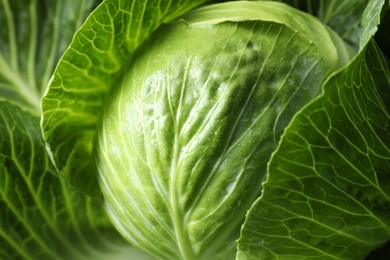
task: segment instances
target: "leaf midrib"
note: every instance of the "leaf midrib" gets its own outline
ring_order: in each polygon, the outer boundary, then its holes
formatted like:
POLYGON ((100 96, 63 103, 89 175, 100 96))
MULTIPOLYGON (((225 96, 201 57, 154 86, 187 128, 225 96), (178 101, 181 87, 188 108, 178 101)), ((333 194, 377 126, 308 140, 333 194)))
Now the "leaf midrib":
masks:
MULTIPOLYGON (((187 260, 196 259, 189 236, 188 232, 185 227, 184 215, 180 206, 179 203, 180 198, 177 189, 177 180, 180 174, 177 168, 178 163, 180 155, 180 128, 181 110, 183 105, 183 101, 185 94, 186 83, 188 74, 188 68, 191 63, 191 56, 187 62, 181 88, 179 104, 175 115, 174 111, 170 111, 175 117, 173 118, 174 126, 174 146, 173 155, 170 168, 170 178, 171 182, 170 184, 169 191, 171 203, 171 214, 177 239, 177 243, 181 251, 183 258, 187 260)), ((172 104, 171 99, 168 103, 172 104)))

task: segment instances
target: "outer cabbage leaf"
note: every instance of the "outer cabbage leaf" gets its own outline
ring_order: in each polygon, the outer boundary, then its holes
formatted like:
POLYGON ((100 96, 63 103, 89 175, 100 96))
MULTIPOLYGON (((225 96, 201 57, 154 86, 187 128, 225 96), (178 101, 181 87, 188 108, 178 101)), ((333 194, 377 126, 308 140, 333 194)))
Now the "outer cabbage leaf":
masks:
MULTIPOLYGON (((350 65, 332 77, 325 86, 324 94, 299 113, 287 129, 268 167, 267 179, 264 184, 263 194, 250 210, 243 228, 239 244, 238 259, 249 259, 261 257, 265 259, 289 259, 293 258, 318 259, 362 259, 374 249, 390 240, 390 181, 389 177, 390 161, 390 121, 388 97, 381 94, 390 92, 390 76, 387 62, 374 42, 370 41, 350 65)), ((367 23, 367 31, 374 33, 377 22, 367 23)), ((371 21, 378 17, 378 13, 366 12, 371 21)), ((374 12, 379 1, 369 8, 374 12)))
POLYGON ((39 126, 39 118, 2 99, 0 105, 0 246, 0 259, 7 259, 101 259, 115 259, 116 256, 131 255, 143 257, 122 240, 112 226, 106 214, 101 198, 90 198, 68 186, 65 182, 58 177, 46 153, 39 126))
MULTIPOLYGON (((382 19, 384 14, 388 12, 390 1, 386 2, 385 0, 370 0, 367 5, 362 17, 362 33, 360 37, 359 46, 359 50, 362 50, 374 36, 377 32, 382 19)), ((382 25, 384 26, 388 25, 388 21, 385 20, 382 25)))
POLYGON ((9 100, 17 103, 36 115, 40 116, 40 99, 55 67, 58 60, 67 46, 68 46, 75 31, 82 23, 96 1, 94 0, 82 0, 78 1, 70 0, 0 0, 0 96, 6 97, 9 100))
POLYGON ((0 259, 95 259, 124 257, 120 254, 142 256, 120 238, 107 217, 101 198, 90 198, 69 187, 56 173, 47 155, 40 128, 40 98, 58 59, 70 41, 75 30, 82 22, 93 6, 94 1, 74 1, 0 0, 0 175, 0 259))
POLYGON ((315 18, 283 4, 273 3, 232 2, 202 8, 186 16, 187 20, 162 27, 139 51, 107 103, 98 140, 98 162, 103 192, 112 218, 120 233, 136 246, 159 258, 170 259, 221 259, 234 257, 240 228, 247 210, 260 193, 267 163, 284 128, 293 116, 302 106, 321 93, 321 87, 328 74, 338 68, 339 63, 336 46, 327 29, 315 18), (292 61, 285 64, 281 60, 292 61))
POLYGON ((137 0, 132 1, 122 0, 105 0, 90 16, 84 25, 75 35, 72 43, 60 61, 54 75, 49 88, 42 102, 43 116, 42 126, 44 137, 48 144, 51 156, 57 168, 66 179, 73 185, 88 193, 96 193, 98 189, 96 170, 92 154, 96 128, 101 116, 103 106, 108 92, 116 83, 121 70, 125 69, 130 62, 135 49, 142 44, 161 23, 169 21, 208 0, 151 0, 147 1, 137 0))

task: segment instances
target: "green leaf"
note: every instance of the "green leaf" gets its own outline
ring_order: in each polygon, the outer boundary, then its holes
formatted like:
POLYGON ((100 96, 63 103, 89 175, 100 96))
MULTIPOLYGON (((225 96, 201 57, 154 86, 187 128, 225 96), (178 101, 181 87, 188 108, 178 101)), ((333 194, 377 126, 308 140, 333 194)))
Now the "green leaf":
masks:
POLYGON ((378 26, 381 22, 381 18, 382 8, 384 12, 388 7, 385 6, 385 1, 383 0, 370 0, 363 14, 362 19, 361 26, 362 24, 362 33, 360 36, 359 46, 359 50, 363 49, 377 31, 378 30, 378 26))
POLYGON ((112 96, 107 102, 98 139, 98 165, 103 191, 110 213, 122 235, 133 244, 158 258, 171 259, 224 259, 234 257, 240 228, 247 210, 260 193, 262 181, 266 172, 266 165, 285 127, 296 112, 313 98, 321 93, 321 86, 327 75, 338 68, 337 50, 326 28, 314 17, 280 3, 231 2, 205 7, 186 15, 185 20, 162 27, 140 48, 112 96), (246 22, 237 22, 244 17, 246 22), (281 60, 292 61, 285 64, 281 60))
POLYGON ((107 216, 101 198, 90 198, 68 186, 56 173, 46 153, 39 126, 39 118, 4 100, 0 100, 0 246, 0 259, 7 259, 88 259, 102 257, 106 257, 110 259, 115 255, 129 251, 131 247, 124 242, 115 231, 107 216))
POLYGON ((55 170, 47 155, 40 128, 40 99, 59 58, 70 42, 74 32, 81 24, 93 5, 95 1, 81 1, 67 0, 63 1, 13 0, 0 0, 0 176, 0 259, 115 259, 133 255, 138 259, 143 257, 123 240, 114 229, 107 215, 101 197, 90 198, 72 188, 56 174, 55 170))
POLYGON ((42 101, 43 117, 42 126, 45 139, 49 145, 51 156, 57 168, 66 179, 75 186, 88 193, 96 193, 98 187, 96 175, 97 171, 92 156, 94 139, 97 126, 107 94, 115 84, 120 73, 131 62, 134 52, 150 35, 157 28, 163 23, 171 20, 183 14, 194 7, 206 2, 206 0, 179 0, 175 1, 167 0, 132 1, 120 0, 105 0, 91 15, 83 26, 75 35, 72 43, 59 63, 49 88, 42 101))
POLYGON ((388 177, 390 166, 390 116, 380 92, 390 92, 390 78, 388 65, 374 43, 370 42, 349 67, 343 70, 329 80, 325 87, 325 93, 301 112, 287 129, 278 148, 269 165, 267 179, 264 184, 263 194, 250 210, 243 228, 239 244, 238 259, 250 259, 254 257, 268 259, 289 259, 294 258, 317 259, 362 259, 371 251, 390 239, 390 181, 388 177))
POLYGON ((74 32, 81 24, 93 5, 94 0, 79 0, 81 1, 67 0, 0 0, 0 95, 28 109, 36 115, 40 115, 40 99, 44 91, 58 60, 70 42, 74 32))

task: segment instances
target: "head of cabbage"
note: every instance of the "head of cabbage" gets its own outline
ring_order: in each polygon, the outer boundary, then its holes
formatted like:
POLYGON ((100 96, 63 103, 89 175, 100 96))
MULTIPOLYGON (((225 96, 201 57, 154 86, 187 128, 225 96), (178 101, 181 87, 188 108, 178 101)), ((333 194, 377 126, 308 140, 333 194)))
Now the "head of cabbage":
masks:
POLYGON ((151 259, 309 259, 378 260, 383 255, 390 255, 390 98, 390 0, 305 0, 243 1, 215 0, 94 0, 70 1, 2 0, 0 4, 0 182, 0 259, 151 259), (207 6, 213 2, 225 2, 207 6))
POLYGON ((236 243, 247 212, 262 192, 262 183, 266 175, 267 164, 285 128, 296 113, 322 92, 323 83, 330 74, 348 62, 350 50, 335 33, 312 16, 278 2, 233 2, 209 6, 193 11, 178 21, 167 24, 158 29, 138 51, 118 82, 107 103, 98 137, 97 160, 102 189, 106 199, 109 213, 121 234, 135 245, 160 259, 232 259, 236 253, 236 243))

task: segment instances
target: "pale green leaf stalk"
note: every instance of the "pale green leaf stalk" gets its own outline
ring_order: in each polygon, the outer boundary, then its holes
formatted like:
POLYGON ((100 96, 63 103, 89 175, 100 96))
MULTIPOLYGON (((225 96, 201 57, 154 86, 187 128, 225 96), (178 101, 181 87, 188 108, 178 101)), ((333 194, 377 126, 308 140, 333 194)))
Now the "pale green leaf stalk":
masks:
POLYGON ((167 259, 234 259, 236 250, 236 241, 247 210, 260 194, 267 163, 285 127, 296 112, 322 92, 322 84, 330 73, 344 65, 348 59, 347 47, 341 45, 342 41, 333 33, 315 18, 284 4, 271 2, 249 2, 241 1, 208 6, 192 12, 176 22, 163 26, 140 48, 109 99, 103 116, 98 138, 97 161, 102 188, 112 220, 122 235, 135 246, 158 258, 167 259))

